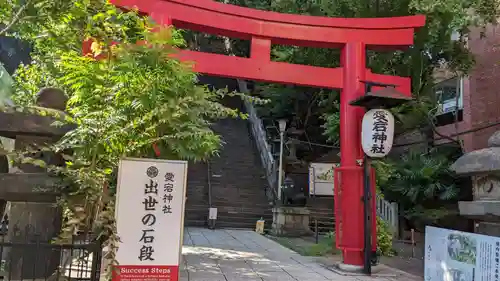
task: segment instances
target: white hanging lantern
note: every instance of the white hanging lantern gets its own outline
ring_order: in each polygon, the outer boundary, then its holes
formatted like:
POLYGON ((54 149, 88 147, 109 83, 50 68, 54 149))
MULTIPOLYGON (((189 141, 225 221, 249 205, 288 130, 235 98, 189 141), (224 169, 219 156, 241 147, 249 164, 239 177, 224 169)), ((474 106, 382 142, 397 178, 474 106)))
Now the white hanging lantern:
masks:
POLYGON ((394 117, 391 112, 385 109, 371 109, 365 113, 362 122, 362 130, 361 134, 362 148, 366 155, 372 158, 378 158, 385 157, 390 151, 393 145, 394 131, 394 117))

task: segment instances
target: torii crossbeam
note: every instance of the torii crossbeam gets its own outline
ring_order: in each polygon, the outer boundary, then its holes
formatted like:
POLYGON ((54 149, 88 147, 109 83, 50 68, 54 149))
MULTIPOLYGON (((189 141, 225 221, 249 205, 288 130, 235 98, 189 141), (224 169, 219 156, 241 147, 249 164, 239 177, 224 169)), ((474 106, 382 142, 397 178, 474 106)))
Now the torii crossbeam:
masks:
POLYGON ((304 16, 263 11, 215 2, 210 0, 111 0, 112 3, 124 9, 137 8, 140 13, 148 14, 156 23, 218 35, 247 40, 251 40, 251 53, 249 58, 231 56, 184 50, 179 53, 180 59, 194 62, 194 71, 205 74, 251 80, 316 87, 341 89, 340 123, 341 168, 347 175, 338 180, 340 186, 336 186, 336 194, 343 194, 335 201, 341 204, 336 209, 337 234, 337 246, 343 250, 343 262, 348 265, 363 266, 363 208, 361 199, 363 194, 363 169, 356 164, 356 159, 362 159, 361 140, 361 122, 364 110, 348 104, 364 94, 363 80, 395 85, 398 90, 406 95, 411 96, 411 78, 376 74, 366 68, 366 49, 381 49, 398 50, 413 44, 414 31, 425 24, 425 16, 413 16, 390 18, 335 18, 304 16), (338 48, 342 49, 341 68, 327 68, 270 61, 271 44, 276 44, 328 48, 338 48))

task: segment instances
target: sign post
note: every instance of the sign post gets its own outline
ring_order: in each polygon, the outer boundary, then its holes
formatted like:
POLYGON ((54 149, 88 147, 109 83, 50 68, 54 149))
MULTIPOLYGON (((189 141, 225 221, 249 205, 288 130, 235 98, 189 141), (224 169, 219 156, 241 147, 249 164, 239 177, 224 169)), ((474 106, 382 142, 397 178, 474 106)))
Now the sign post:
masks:
POLYGON ((375 208, 372 197, 375 196, 375 188, 370 185, 370 174, 371 166, 370 162, 371 158, 381 158, 386 156, 390 151, 392 147, 394 132, 394 118, 390 111, 383 109, 370 109, 365 114, 362 120, 362 131, 361 135, 362 144, 362 148, 365 154, 364 159, 363 171, 364 185, 363 196, 364 210, 364 227, 365 231, 364 240, 364 246, 365 273, 370 274, 374 256, 376 258, 377 254, 372 252, 375 245, 372 245, 374 230, 373 223, 377 221, 373 211, 375 208))
POLYGON ((121 241, 117 251, 116 258, 119 264, 113 271, 113 281, 149 280, 174 281, 179 281, 179 267, 182 247, 187 169, 187 162, 152 159, 127 159, 120 160, 116 208, 116 215, 117 231, 121 241))
POLYGON ((364 115, 362 120, 361 145, 364 155, 363 180, 364 178, 363 191, 363 213, 364 221, 363 225, 364 233, 364 265, 363 270, 366 274, 371 275, 371 266, 378 263, 378 255, 376 251, 376 238, 376 217, 374 196, 376 191, 375 186, 371 186, 370 182, 376 179, 370 179, 371 169, 370 158, 383 158, 391 151, 394 135, 394 116, 386 108, 395 107, 412 99, 400 93, 391 85, 376 83, 364 80, 366 91, 365 95, 349 103, 351 105, 364 107, 367 111, 364 115), (384 87, 383 89, 373 92, 371 87, 384 87))

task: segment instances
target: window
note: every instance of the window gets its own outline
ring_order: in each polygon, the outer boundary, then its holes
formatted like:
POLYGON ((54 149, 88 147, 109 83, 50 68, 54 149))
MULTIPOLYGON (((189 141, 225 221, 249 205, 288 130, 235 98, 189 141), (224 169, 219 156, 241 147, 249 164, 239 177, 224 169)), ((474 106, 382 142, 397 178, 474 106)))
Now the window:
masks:
POLYGON ((437 104, 436 117, 437 121, 436 125, 441 126, 453 123, 458 117, 458 121, 462 121, 463 109, 463 77, 455 77, 436 84, 434 87, 434 92, 437 100, 437 104))

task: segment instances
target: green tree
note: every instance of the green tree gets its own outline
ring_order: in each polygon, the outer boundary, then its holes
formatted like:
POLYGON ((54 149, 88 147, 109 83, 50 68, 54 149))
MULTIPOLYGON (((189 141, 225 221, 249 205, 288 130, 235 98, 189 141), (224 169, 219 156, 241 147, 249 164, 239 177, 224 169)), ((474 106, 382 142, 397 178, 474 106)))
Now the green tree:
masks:
MULTIPOLYGON (((46 1, 28 0, 24 1, 2 1, 0 5, 0 18, 6 27, 2 33, 29 41, 34 47, 32 64, 21 68, 15 73, 14 98, 18 105, 31 110, 35 95, 42 87, 54 87, 64 90, 68 97, 67 114, 46 110, 39 110, 39 114, 51 114, 61 119, 57 123, 70 123, 78 126, 53 146, 36 148, 62 153, 70 150, 72 155, 65 155, 67 167, 47 166, 47 170, 63 177, 70 185, 63 190, 69 221, 61 236, 62 240, 76 229, 93 230, 107 237, 107 245, 112 250, 107 256, 114 261, 114 251, 118 243, 114 226, 113 194, 106 192, 108 186, 114 186, 118 162, 121 157, 152 155, 152 143, 159 144, 164 158, 198 160, 205 159, 216 153, 220 145, 220 138, 210 128, 211 122, 220 118, 239 115, 237 111, 224 107, 218 102, 225 93, 209 91, 207 87, 196 85, 196 75, 188 65, 171 57, 174 47, 182 47, 185 43, 179 31, 170 28, 151 33, 152 24, 134 11, 122 12, 104 0, 46 1), (93 39, 91 56, 83 56, 81 52, 82 42, 87 39, 93 39), (137 40, 146 40, 146 45, 136 45, 137 40), (104 59, 95 59, 95 55, 104 55, 104 59), (113 41, 121 44, 112 46, 113 41)), ((24 151, 15 155, 19 161, 45 165, 28 157, 24 151)))
MULTIPOLYGON (((327 1, 295 0, 270 1, 264 0, 233 0, 228 3, 249 7, 280 12, 317 16, 340 17, 386 17, 422 14, 426 15, 426 26, 417 31, 415 38, 415 44, 408 51, 383 53, 377 52, 369 52, 367 64, 374 72, 411 77, 414 102, 393 110, 400 121, 398 125, 404 130, 419 127, 432 126, 432 117, 429 117, 429 110, 434 107, 435 99, 432 92, 434 71, 443 65, 447 65, 450 69, 458 74, 467 73, 473 65, 473 57, 466 47, 466 36, 470 27, 483 27, 490 23, 494 23, 498 17, 499 10, 495 0, 468 1, 464 0, 440 0, 436 1, 420 0, 390 0, 386 1, 344 0, 327 1), (460 34, 459 40, 452 40, 452 35, 455 31, 460 34)), ((312 65, 330 67, 339 66, 339 50, 331 49, 303 48, 284 46, 273 46, 273 54, 276 60, 312 65)), ((332 142, 338 142, 338 110, 333 107, 320 114, 325 122, 325 133, 332 142)))
POLYGON ((433 223, 445 216, 450 214, 450 211, 444 207, 444 203, 458 201, 459 191, 458 180, 456 176, 449 168, 454 157, 449 153, 434 150, 427 153, 423 153, 419 150, 411 150, 397 159, 391 159, 383 161, 376 161, 374 165, 379 175, 377 183, 387 200, 394 202, 398 202, 402 215, 406 218, 413 221, 428 223, 433 223))
MULTIPOLYGON (((389 52, 368 51, 367 66, 377 73, 411 77, 414 102, 392 109, 397 121, 397 129, 399 133, 419 128, 428 132, 435 130, 432 112, 436 105, 436 98, 433 92, 435 70, 444 66, 457 75, 467 74, 474 65, 474 57, 466 47, 468 30, 472 27, 483 27, 496 22, 500 11, 495 0, 468 1, 464 0, 389 0, 385 1, 347 0, 325 1, 295 0, 268 1, 264 0, 232 0, 233 4, 280 12, 317 16, 340 17, 388 17, 421 14, 426 15, 426 25, 415 33, 414 45, 405 51, 389 52), (457 41, 451 37, 454 33, 460 34, 457 41)), ((430 153, 423 155, 413 152, 396 161, 379 161, 378 165, 383 168, 377 170, 377 186, 382 188, 388 199, 403 204, 406 217, 411 218, 434 220, 450 212, 431 205, 437 200, 456 200, 457 188, 452 177, 448 173, 447 167, 451 163, 443 153, 433 149, 430 153)), ((273 56, 275 60, 326 67, 334 67, 339 65, 339 50, 331 49, 303 48, 284 46, 273 46, 273 56)), ((323 132, 333 145, 339 145, 339 125, 340 117, 338 109, 339 95, 338 91, 328 91, 328 95, 323 95, 316 101, 321 109, 316 111, 318 117, 323 120, 323 132)), ((287 103, 278 104, 281 100, 271 98, 269 108, 293 111, 287 103)), ((319 137, 311 137, 312 141, 321 142, 319 137)), ((279 92, 272 90, 272 96, 279 96, 279 92)), ((312 90, 310 100, 314 95, 312 90)))

